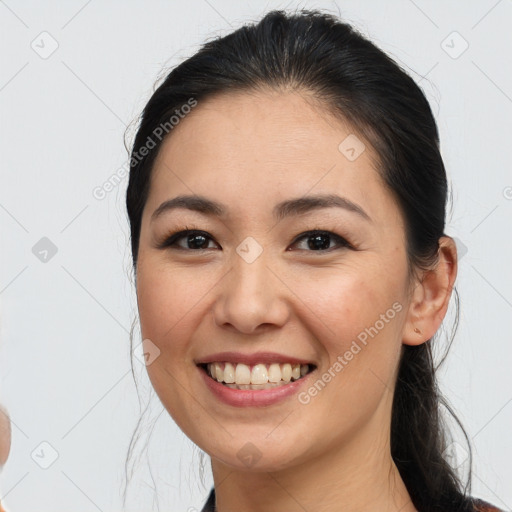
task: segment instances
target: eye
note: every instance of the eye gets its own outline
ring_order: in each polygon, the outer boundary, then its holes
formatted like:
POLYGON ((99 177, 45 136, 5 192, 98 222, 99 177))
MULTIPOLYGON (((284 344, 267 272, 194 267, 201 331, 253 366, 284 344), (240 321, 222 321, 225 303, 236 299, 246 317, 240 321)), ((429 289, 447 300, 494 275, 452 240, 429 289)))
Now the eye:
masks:
MULTIPOLYGON (((196 229, 190 229, 186 228, 173 233, 157 246, 159 249, 170 248, 187 251, 201 251, 219 247, 206 232, 196 229), (213 242, 214 246, 208 246, 209 242, 213 242)), ((306 240, 306 248, 299 248, 299 250, 305 250, 309 252, 326 252, 337 248, 336 246, 332 247, 331 242, 342 248, 353 248, 351 244, 342 237, 332 232, 319 229, 306 232, 295 238, 293 245, 298 245, 298 241, 306 240)))
POLYGON ((336 242, 340 247, 352 248, 351 244, 342 237, 334 233, 328 231, 314 230, 305 233, 296 238, 292 245, 296 245, 299 240, 307 240, 306 248, 314 252, 319 252, 328 251, 333 248, 330 245, 331 241, 336 242))
POLYGON ((162 243, 158 245, 158 248, 162 248, 171 247, 180 250, 207 250, 208 240, 213 241, 211 237, 205 232, 198 230, 185 229, 175 233, 165 239, 162 243), (184 240, 184 244, 177 243, 184 240))

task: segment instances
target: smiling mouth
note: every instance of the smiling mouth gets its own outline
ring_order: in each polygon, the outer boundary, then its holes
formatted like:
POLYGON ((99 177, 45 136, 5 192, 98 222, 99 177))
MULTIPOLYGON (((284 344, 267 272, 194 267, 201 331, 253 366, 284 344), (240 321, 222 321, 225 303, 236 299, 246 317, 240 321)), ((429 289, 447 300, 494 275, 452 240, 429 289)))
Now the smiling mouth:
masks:
POLYGON ((247 390, 262 390, 285 385, 302 378, 316 369, 316 366, 311 364, 301 364, 279 363, 247 365, 242 363, 218 362, 198 364, 205 371, 210 378, 232 389, 247 390))

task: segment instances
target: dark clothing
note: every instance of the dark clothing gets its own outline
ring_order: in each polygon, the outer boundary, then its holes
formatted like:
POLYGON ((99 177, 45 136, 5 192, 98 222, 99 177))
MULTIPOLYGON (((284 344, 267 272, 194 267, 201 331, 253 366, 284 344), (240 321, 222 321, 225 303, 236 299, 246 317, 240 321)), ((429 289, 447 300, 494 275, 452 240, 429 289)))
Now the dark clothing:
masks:
POLYGON ((215 507, 215 492, 213 487, 204 506, 201 512, 216 512, 215 507))

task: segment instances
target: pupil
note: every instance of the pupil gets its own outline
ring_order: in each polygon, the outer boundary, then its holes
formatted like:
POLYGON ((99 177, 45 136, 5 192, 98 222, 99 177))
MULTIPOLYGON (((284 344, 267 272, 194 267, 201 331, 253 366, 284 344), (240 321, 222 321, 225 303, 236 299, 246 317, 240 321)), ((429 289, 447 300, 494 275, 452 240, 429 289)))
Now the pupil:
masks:
POLYGON ((197 248, 197 245, 200 249, 205 242, 205 237, 199 234, 193 234, 195 235, 190 235, 188 238, 188 243, 193 246, 197 248), (197 244, 197 239, 203 239, 198 243, 197 244))
POLYGON ((323 234, 318 234, 320 235, 315 235, 309 238, 314 242, 308 244, 310 249, 322 249, 320 250, 327 249, 329 246, 329 238, 328 236, 323 234), (322 243, 322 238, 324 241, 324 243, 322 243))

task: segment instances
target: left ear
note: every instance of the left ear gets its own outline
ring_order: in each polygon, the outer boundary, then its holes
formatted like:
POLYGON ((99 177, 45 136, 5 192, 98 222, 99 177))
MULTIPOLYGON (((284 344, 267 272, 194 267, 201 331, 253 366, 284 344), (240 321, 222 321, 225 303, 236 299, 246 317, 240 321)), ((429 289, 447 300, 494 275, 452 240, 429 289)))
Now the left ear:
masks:
POLYGON ((428 340, 436 333, 445 317, 457 273, 457 251, 455 243, 451 237, 444 236, 439 239, 438 262, 435 268, 423 271, 420 279, 413 290, 402 338, 403 343, 407 345, 418 345, 428 340))

